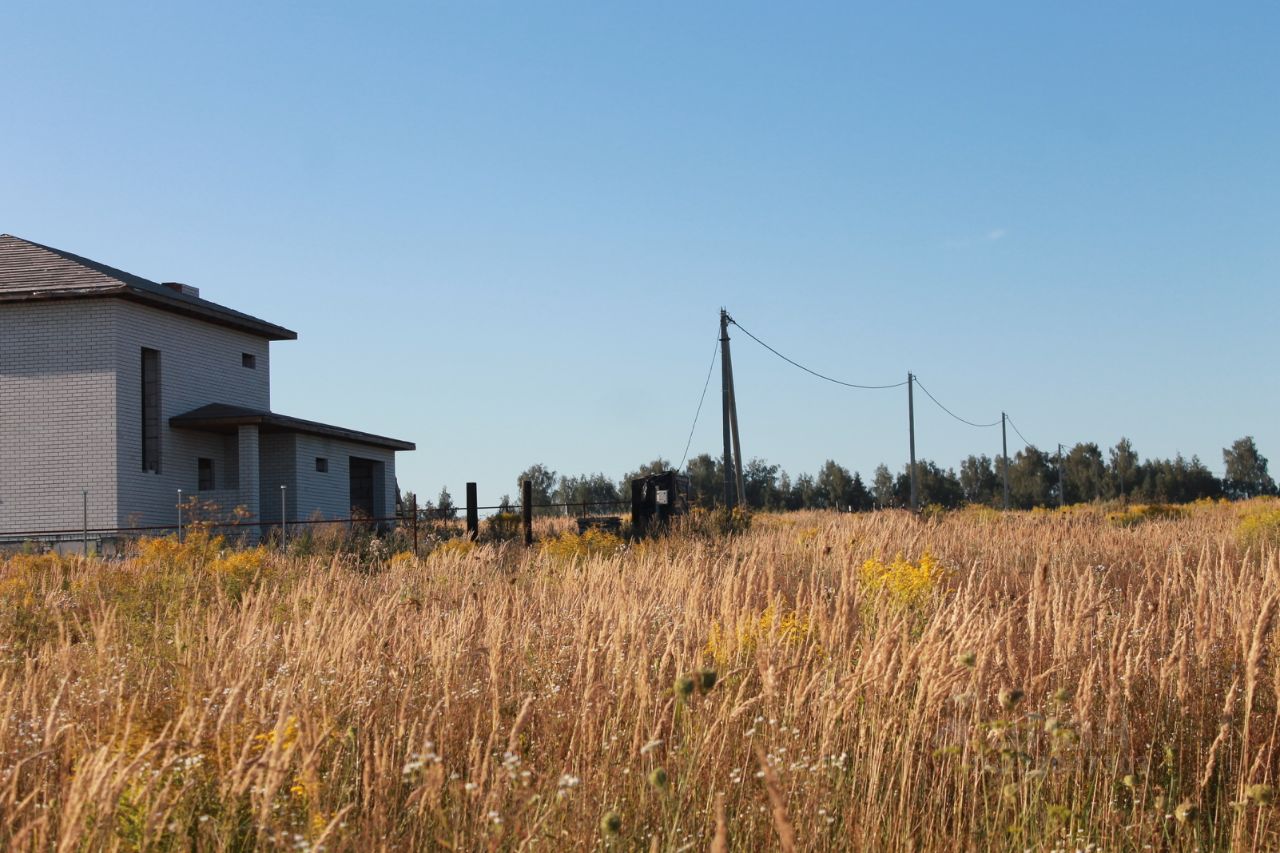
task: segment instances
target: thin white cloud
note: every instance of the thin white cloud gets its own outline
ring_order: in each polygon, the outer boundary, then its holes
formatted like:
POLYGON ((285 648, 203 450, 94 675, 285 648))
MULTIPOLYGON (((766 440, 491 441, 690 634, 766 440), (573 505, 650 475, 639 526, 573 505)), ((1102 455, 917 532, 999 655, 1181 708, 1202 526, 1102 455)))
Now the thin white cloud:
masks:
POLYGON ((963 249, 971 247, 976 244, 987 242, 996 242, 1005 238, 1009 233, 1007 228, 1001 227, 989 229, 984 235, 959 238, 954 238, 943 241, 942 246, 949 249, 963 249))

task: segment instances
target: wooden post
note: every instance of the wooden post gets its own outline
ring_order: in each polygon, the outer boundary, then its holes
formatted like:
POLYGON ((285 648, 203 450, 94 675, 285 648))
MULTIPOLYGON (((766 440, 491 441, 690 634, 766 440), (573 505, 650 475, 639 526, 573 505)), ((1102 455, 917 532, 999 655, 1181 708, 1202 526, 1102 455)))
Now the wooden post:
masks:
POLYGON ((1009 463, 1007 451, 1007 414, 1002 411, 1002 418, 1001 422, 1002 430, 1002 451, 1003 473, 1003 508, 1006 512, 1009 508, 1010 497, 1009 478, 1008 472, 1009 468, 1009 463))
POLYGON ((909 466, 910 502, 912 511, 919 511, 919 504, 918 485, 915 446, 914 413, 913 395, 914 379, 913 374, 909 372, 907 381, 908 391, 909 435, 909 466))
POLYGON ((726 510, 731 510, 735 504, 737 492, 736 487, 735 467, 732 448, 731 408, 732 400, 730 363, 726 356, 729 340, 727 330, 729 318, 726 310, 722 308, 720 312, 720 327, 722 382, 722 425, 723 435, 724 501, 726 510))
POLYGON ((467 536, 470 541, 476 541, 478 537, 478 511, 477 484, 469 481, 466 485, 466 520, 467 536))
POLYGON ((522 517, 524 533, 524 541, 527 548, 533 545, 532 521, 532 483, 529 479, 522 481, 522 517))
MULTIPOLYGON (((735 497, 736 501, 735 506, 741 506, 745 511, 746 503, 742 457, 736 403, 736 393, 733 374, 729 340, 726 327, 722 342, 722 357, 728 377, 730 424, 731 428, 734 463, 735 497)), ((732 317, 727 317, 727 322, 732 322, 732 317)))
POLYGON ((418 509, 416 496, 416 492, 412 497, 411 506, 412 518, 411 523, 413 546, 413 551, 416 556, 419 552, 418 509))

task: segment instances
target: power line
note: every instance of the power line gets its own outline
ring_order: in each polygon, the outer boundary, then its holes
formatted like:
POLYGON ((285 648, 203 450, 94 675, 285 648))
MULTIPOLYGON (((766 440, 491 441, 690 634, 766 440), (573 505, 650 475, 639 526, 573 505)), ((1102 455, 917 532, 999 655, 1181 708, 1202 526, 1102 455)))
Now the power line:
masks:
POLYGON ((794 366, 818 378, 846 387, 865 390, 877 390, 897 388, 907 384, 906 381, 883 385, 870 385, 850 383, 827 376, 809 368, 784 355, 757 337, 748 330, 741 326, 737 321, 730 318, 730 321, 752 339, 775 355, 794 366))
POLYGON ((938 401, 919 380, 918 376, 915 376, 915 382, 936 405, 954 419, 970 426, 978 428, 985 428, 994 427, 1000 425, 1001 421, 998 420, 991 423, 978 423, 968 420, 957 415, 938 401))
POLYGON ((1006 418, 1011 426, 1012 426, 1015 432, 1024 442, 1029 447, 1036 447, 1036 445, 1025 438, 1016 425, 1006 414, 1006 418))
POLYGON ((678 471, 682 470, 686 461, 696 427, 709 385, 710 379, 713 373, 720 342, 717 340, 713 350, 713 354, 702 393, 700 397, 684 452, 680 462, 676 469, 678 471))

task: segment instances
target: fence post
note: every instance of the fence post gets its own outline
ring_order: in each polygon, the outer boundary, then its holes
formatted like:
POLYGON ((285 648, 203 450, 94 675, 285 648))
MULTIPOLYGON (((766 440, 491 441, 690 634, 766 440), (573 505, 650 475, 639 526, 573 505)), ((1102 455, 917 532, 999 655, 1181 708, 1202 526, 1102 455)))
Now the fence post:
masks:
POLYGON ((281 544, 282 550, 287 548, 287 489, 286 485, 282 484, 280 487, 282 516, 281 517, 281 544))
POLYGON ((476 541, 478 537, 478 511, 477 484, 469 481, 466 485, 466 522, 467 536, 470 541, 476 541))
POLYGON ((532 483, 529 479, 522 481, 522 517, 524 533, 524 541, 527 548, 533 545, 532 523, 532 483))
POLYGON ((179 544, 183 543, 183 506, 182 489, 177 489, 177 533, 179 544))
POLYGON ((411 505, 412 517, 411 528, 412 526, 413 551, 416 556, 419 551, 418 514, 417 498, 416 500, 416 492, 412 497, 411 505))
POLYGON ((87 500, 88 490, 82 490, 83 507, 82 526, 83 537, 82 541, 83 549, 83 556, 87 559, 89 555, 88 542, 88 517, 87 500))

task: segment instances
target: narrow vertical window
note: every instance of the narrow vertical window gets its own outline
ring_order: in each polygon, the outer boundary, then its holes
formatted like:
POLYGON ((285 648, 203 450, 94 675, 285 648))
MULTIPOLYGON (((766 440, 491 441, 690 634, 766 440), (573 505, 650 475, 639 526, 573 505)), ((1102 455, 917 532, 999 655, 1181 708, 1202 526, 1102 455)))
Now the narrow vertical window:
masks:
POLYGON ((214 463, 212 459, 208 458, 198 458, 197 462, 198 472, 198 490, 203 492, 216 489, 214 475, 214 463))
POLYGON ((142 470, 156 473, 160 472, 160 434, 161 414, 160 391, 160 353, 156 350, 143 348, 141 363, 142 405, 141 433, 142 445, 142 470))

